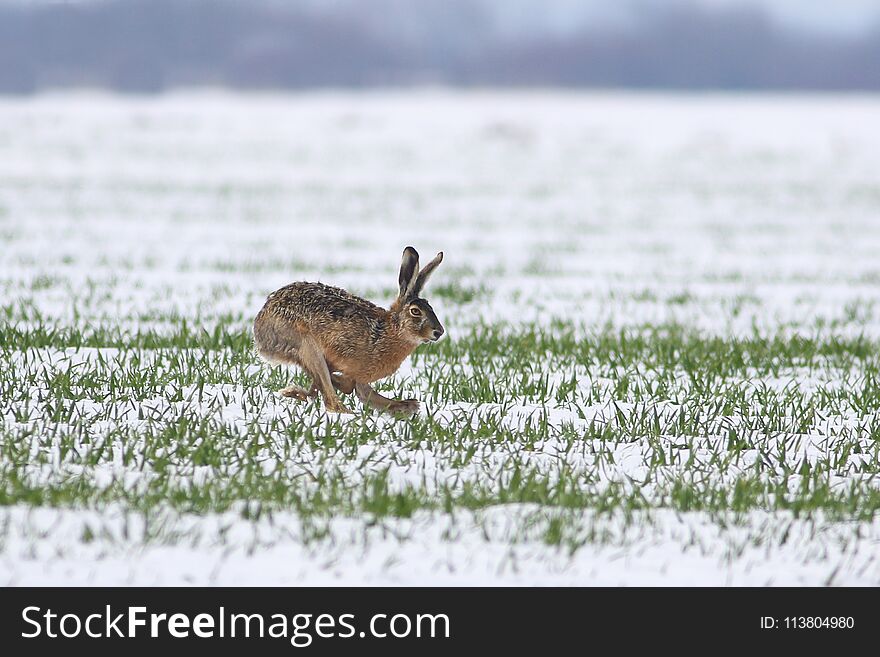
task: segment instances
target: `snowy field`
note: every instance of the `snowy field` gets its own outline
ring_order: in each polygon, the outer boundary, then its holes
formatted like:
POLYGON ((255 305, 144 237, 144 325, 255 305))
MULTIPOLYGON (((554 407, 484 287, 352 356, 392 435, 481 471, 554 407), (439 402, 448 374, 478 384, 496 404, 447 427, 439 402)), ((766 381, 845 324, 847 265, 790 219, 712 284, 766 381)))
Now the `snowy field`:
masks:
POLYGON ((810 97, 441 93, 274 96, 217 93, 140 98, 83 94, 0 100, 0 584, 880 585, 880 97, 810 97), (380 390, 424 401, 421 416, 406 421, 368 412, 341 417, 275 394, 299 375, 262 363, 253 352, 249 325, 269 292, 294 280, 322 280, 384 304, 393 299, 401 250, 410 243, 427 259, 441 249, 447 256, 425 291, 449 335, 419 349, 380 390))

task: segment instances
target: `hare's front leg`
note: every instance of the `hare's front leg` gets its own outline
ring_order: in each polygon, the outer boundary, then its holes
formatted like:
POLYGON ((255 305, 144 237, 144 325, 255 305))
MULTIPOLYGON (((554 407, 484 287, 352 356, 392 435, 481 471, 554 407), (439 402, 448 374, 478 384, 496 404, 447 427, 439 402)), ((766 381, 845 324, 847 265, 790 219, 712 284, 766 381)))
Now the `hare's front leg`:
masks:
POLYGON ((420 404, 418 400, 414 399, 404 400, 396 400, 387 398, 377 392, 368 384, 356 383, 354 387, 355 392, 359 399, 366 405, 376 409, 393 413, 410 414, 410 415, 418 413, 420 404))

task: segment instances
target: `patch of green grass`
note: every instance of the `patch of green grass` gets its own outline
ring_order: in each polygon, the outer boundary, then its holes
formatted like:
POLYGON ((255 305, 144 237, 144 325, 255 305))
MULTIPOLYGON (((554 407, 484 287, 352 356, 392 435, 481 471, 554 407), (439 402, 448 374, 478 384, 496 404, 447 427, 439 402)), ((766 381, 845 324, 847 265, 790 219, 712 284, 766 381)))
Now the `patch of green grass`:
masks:
MULTIPOLYGON (((146 517, 165 512, 207 514, 239 510, 244 518, 292 511, 322 536, 321 523, 336 517, 363 518, 365 523, 429 513, 481 512, 510 505, 538 510, 519 519, 517 532, 572 551, 605 537, 583 527, 582 513, 648 517, 653 511, 702 512, 722 519, 761 510, 834 520, 872 521, 880 510, 880 344, 860 335, 762 333, 726 338, 673 324, 619 328, 556 320, 538 323, 473 323, 452 331, 452 338, 417 349, 409 377, 396 376, 377 385, 388 394, 422 399, 423 415, 400 421, 364 410, 350 419, 324 415, 319 402, 297 403, 272 393, 302 375, 262 363, 254 353, 248 315, 226 313, 204 319, 157 308, 140 312, 127 326, 102 321, 65 326, 43 316, 36 304, 25 296, 0 308, 0 464, 0 504, 99 509, 113 505, 146 517)), ((484 291, 449 283, 437 295, 456 307, 467 304, 484 291)))
POLYGON ((487 290, 482 286, 468 286, 461 283, 453 281, 432 286, 430 293, 430 297, 443 299, 458 304, 467 304, 487 297, 487 290))

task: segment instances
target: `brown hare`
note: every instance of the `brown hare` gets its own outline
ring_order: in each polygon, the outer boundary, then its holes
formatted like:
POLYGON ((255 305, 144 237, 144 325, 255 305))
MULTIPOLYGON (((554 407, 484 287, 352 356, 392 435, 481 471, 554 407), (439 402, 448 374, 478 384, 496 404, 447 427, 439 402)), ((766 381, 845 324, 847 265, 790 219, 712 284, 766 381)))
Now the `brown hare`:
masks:
POLYGON ((419 256, 413 247, 404 249, 399 275, 399 294, 387 311, 342 289, 319 283, 295 282, 270 294, 254 321, 254 338, 256 347, 261 356, 272 363, 299 365, 313 381, 309 390, 293 385, 279 391, 285 396, 301 400, 316 397, 319 391, 329 412, 352 413, 340 400, 333 387, 348 395, 353 391, 364 404, 387 412, 412 414, 418 412, 419 403, 416 399, 400 400, 389 399, 374 391, 369 384, 392 374, 420 343, 438 340, 445 331, 428 302, 419 296, 428 278, 443 259, 442 251, 420 271, 419 256))

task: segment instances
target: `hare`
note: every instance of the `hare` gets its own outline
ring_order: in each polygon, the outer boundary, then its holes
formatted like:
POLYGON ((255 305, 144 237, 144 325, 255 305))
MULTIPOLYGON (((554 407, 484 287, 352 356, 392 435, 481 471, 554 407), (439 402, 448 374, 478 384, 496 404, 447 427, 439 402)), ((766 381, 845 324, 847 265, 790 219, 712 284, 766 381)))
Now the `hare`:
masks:
POLYGON ((318 283, 296 282, 271 293, 254 320, 254 341, 259 354, 267 361, 278 364, 296 364, 313 380, 309 390, 293 385, 279 391, 282 395, 300 400, 316 397, 319 391, 328 412, 351 413, 336 394, 334 387, 345 394, 354 392, 364 405, 392 413, 415 414, 420 408, 416 399, 398 400, 386 398, 375 391, 369 384, 392 374, 419 344, 438 340, 444 333, 444 329, 428 302, 419 296, 427 280, 443 259, 442 251, 420 271, 419 256, 414 247, 405 247, 399 274, 399 294, 387 311, 342 289, 318 283))

